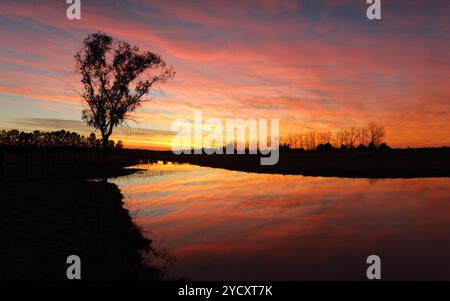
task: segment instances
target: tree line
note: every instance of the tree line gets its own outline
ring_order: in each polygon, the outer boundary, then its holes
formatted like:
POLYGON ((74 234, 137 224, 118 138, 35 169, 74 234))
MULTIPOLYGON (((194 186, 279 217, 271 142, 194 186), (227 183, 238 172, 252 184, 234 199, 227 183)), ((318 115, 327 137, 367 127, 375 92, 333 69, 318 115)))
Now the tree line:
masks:
MULTIPOLYGON (((47 132, 36 130, 32 132, 25 132, 14 129, 8 131, 4 130, 0 131, 0 146, 27 147, 64 147, 87 148, 103 148, 103 142, 101 138, 97 138, 94 132, 87 136, 81 135, 75 132, 66 131, 64 130, 47 132)), ((108 140, 107 148, 113 149, 111 148, 121 149, 124 147, 123 143, 120 139, 116 144, 113 140, 108 140)))
POLYGON ((313 131, 297 134, 290 134, 280 139, 280 148, 287 150, 291 149, 308 150, 323 150, 321 151, 341 149, 342 150, 386 150, 391 149, 384 140, 386 133, 384 127, 378 125, 374 123, 370 123, 367 127, 351 127, 340 129, 334 132, 328 131, 321 132, 317 131, 313 131))

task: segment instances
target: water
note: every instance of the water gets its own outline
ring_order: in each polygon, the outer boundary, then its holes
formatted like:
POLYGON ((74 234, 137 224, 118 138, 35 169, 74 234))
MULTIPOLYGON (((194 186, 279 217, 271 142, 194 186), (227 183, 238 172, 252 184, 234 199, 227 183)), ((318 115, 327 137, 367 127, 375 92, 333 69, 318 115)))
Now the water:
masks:
POLYGON ((167 268, 171 277, 185 277, 191 280, 294 280, 365 279, 367 266, 366 258, 373 253, 381 257, 382 279, 450 279, 450 178, 412 179, 384 179, 376 180, 256 174, 193 166, 157 163, 159 164, 138 166, 146 169, 131 175, 109 180, 118 185, 125 197, 126 206, 136 215, 135 221, 155 243, 160 248, 166 249, 177 260, 167 268))

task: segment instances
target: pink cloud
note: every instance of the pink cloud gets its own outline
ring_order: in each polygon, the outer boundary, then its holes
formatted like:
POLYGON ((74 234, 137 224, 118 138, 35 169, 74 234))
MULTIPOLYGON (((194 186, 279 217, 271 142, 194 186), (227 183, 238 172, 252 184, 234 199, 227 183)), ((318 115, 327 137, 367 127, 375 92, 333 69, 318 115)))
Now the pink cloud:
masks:
MULTIPOLYGON (((188 2, 151 2, 134 0, 127 4, 104 5, 84 4, 82 21, 70 21, 65 18, 65 4, 25 2, 20 4, 10 1, 3 3, 1 14, 9 25, 0 30, 4 52, 0 58, 0 93, 33 99, 50 107, 52 102, 80 106, 78 96, 70 91, 74 87, 79 87, 79 80, 74 71, 73 55, 87 32, 101 30, 139 45, 144 49, 157 50, 177 71, 177 78, 163 87, 162 94, 154 103, 172 112, 174 116, 187 116, 193 108, 202 108, 207 116, 248 118, 254 116, 280 118, 284 131, 301 131, 307 129, 329 129, 347 125, 362 125, 374 120, 386 125, 390 143, 397 146, 443 144, 450 144, 450 138, 443 137, 437 126, 445 127, 448 122, 450 87, 448 83, 450 42, 446 39, 436 39, 436 32, 432 35, 422 32, 423 26, 432 17, 417 10, 403 18, 393 18, 393 11, 386 12, 386 22, 375 25, 361 24, 357 26, 345 18, 335 18, 337 6, 354 7, 355 1, 326 2, 315 21, 304 15, 308 5, 301 5, 296 1, 245 1, 233 4, 228 1, 188 2)), ((136 117, 168 127, 171 120, 169 115, 157 118, 140 112, 136 117)), ((437 16, 435 30, 442 33, 448 32, 448 21, 437 16)))

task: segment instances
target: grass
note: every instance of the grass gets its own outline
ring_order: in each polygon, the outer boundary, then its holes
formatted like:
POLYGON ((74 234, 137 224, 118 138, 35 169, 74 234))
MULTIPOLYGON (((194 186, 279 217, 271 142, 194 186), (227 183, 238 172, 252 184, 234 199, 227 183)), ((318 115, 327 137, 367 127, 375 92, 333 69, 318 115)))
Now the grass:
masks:
POLYGON ((13 177, 4 178, 0 183, 1 198, 0 203, 0 272, 0 280, 66 280, 66 260, 69 255, 78 255, 81 259, 82 280, 155 280, 162 276, 161 271, 149 265, 142 255, 152 253, 152 242, 143 236, 140 230, 133 222, 128 211, 123 206, 123 196, 116 185, 103 181, 90 181, 86 179, 120 175, 134 171, 122 169, 123 165, 133 165, 135 161, 117 161, 104 168, 100 162, 90 168, 83 168, 75 161, 64 169, 56 168, 39 177, 39 173, 15 173, 13 177))
POLYGON ((146 156, 152 160, 176 161, 182 163, 189 163, 202 166, 222 168, 240 171, 277 174, 295 174, 309 176, 368 178, 404 178, 427 177, 450 177, 450 149, 426 149, 424 150, 395 150, 383 152, 319 152, 315 151, 293 152, 281 152, 278 164, 271 166, 260 166, 260 156, 254 155, 181 155, 177 156, 170 152, 148 152, 146 156))

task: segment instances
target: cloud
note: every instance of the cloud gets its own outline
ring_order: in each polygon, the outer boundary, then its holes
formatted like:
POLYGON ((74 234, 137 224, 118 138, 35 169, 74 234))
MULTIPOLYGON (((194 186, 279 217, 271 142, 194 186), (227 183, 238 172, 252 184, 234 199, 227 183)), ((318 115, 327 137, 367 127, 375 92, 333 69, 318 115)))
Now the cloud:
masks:
POLYGON ((81 21, 69 21, 65 16, 66 4, 62 1, 21 1, 3 0, 0 15, 0 35, 2 39, 0 50, 0 94, 0 101, 5 101, 8 95, 31 99, 58 118, 58 105, 62 104, 73 111, 73 119, 78 118, 82 102, 72 90, 80 88, 79 78, 75 72, 73 56, 87 33, 101 30, 139 46, 159 52, 177 71, 177 77, 162 87, 162 93, 135 116, 146 127, 167 129, 174 118, 192 116, 193 109, 203 109, 205 116, 247 118, 255 116, 280 119, 282 131, 301 131, 307 129, 331 129, 345 125, 356 126, 375 121, 387 125, 389 143, 398 146, 440 144, 450 144, 450 138, 442 137, 442 130, 448 130, 449 116, 435 113, 450 111, 450 87, 448 78, 450 62, 449 20, 445 13, 449 7, 449 1, 416 1, 383 3, 383 21, 371 22, 365 19, 366 4, 358 0, 274 1, 146 1, 136 0, 83 2, 81 21), (148 108, 155 108, 161 112, 152 114, 148 108))
POLYGON ((59 129, 63 129, 69 131, 80 131, 80 129, 87 130, 87 126, 81 121, 71 120, 52 118, 30 118, 26 119, 22 119, 14 120, 11 123, 21 128, 30 129, 41 129, 46 130, 59 129))

